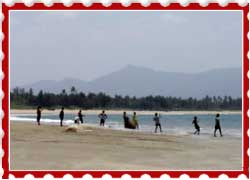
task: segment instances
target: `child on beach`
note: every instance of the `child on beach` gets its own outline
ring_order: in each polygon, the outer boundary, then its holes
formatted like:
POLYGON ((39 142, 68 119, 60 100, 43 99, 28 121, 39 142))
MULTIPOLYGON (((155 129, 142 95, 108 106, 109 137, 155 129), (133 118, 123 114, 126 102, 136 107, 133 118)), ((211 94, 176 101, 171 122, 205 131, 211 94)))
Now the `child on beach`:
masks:
POLYGON ((134 126, 135 124, 136 129, 139 129, 139 126, 137 116, 135 111, 132 118, 132 119, 134 126))
POLYGON ((98 116, 100 119, 100 126, 104 126, 105 122, 105 121, 108 117, 105 113, 104 109, 101 114, 98 115, 98 116))
POLYGON ((159 126, 160 132, 162 132, 160 120, 160 116, 159 118, 158 113, 155 113, 155 115, 153 119, 154 122, 155 120, 155 133, 157 133, 157 130, 159 126))
POLYGON ((198 124, 198 121, 196 116, 194 116, 194 120, 192 121, 192 125, 193 123, 196 130, 194 133, 195 136, 196 132, 199 136, 200 132, 200 128, 198 124))
POLYGON ((41 115, 42 107, 40 106, 38 106, 37 109, 37 122, 40 127, 40 123, 41 115))
POLYGON ((219 116, 220 118, 220 114, 217 114, 215 120, 215 124, 214 137, 216 137, 216 131, 219 130, 221 138, 223 135, 222 134, 220 122, 219 116))
POLYGON ((63 126, 64 112, 64 107, 62 107, 59 115, 60 121, 60 126, 62 127, 63 126))

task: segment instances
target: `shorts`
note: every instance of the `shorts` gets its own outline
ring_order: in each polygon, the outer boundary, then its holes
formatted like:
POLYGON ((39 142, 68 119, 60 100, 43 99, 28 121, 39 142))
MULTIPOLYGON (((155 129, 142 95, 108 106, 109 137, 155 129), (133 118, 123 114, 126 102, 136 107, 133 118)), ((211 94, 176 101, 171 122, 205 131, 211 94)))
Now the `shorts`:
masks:
POLYGON ((104 124, 105 122, 104 118, 103 120, 102 118, 100 121, 101 124, 104 124))
POLYGON ((221 129, 221 127, 219 126, 215 126, 215 129, 221 129))

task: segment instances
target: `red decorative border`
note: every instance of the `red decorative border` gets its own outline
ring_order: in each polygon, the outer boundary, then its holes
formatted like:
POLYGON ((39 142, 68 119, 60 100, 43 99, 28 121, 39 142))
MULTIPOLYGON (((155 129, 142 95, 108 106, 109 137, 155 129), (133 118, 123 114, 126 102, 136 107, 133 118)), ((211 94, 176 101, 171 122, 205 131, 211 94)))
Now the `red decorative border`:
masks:
POLYGON ((54 3, 52 6, 48 7, 41 3, 35 3, 32 7, 27 7, 22 3, 17 3, 13 6, 9 7, 3 4, 2 11, 4 15, 4 19, 2 23, 2 29, 4 34, 4 38, 2 44, 4 56, 2 63, 4 78, 2 82, 2 86, 4 94, 3 100, 2 100, 4 115, 2 123, 4 134, 2 141, 2 145, 4 152, 2 160, 2 166, 4 170, 3 178, 7 180, 10 174, 11 174, 19 178, 23 177, 28 174, 31 174, 38 178, 42 178, 47 174, 51 174, 56 178, 60 178, 67 174, 71 174, 74 178, 80 178, 86 174, 90 174, 96 178, 102 177, 103 175, 108 174, 114 178, 118 178, 125 174, 128 174, 135 178, 139 178, 144 174, 148 174, 153 178, 157 178, 164 174, 168 174, 170 177, 177 178, 184 174, 186 174, 193 178, 198 177, 203 174, 207 174, 209 177, 214 178, 224 174, 228 175, 230 177, 235 178, 242 174, 246 175, 249 179, 249 157, 247 153, 249 145, 249 138, 247 134, 249 127, 249 119, 247 113, 249 106, 249 100, 247 94, 249 84, 249 80, 247 76, 247 73, 249 69, 249 64, 247 54, 249 50, 249 41, 247 37, 247 34, 249 30, 249 22, 247 18, 247 15, 249 11, 249 5, 241 7, 236 3, 229 3, 226 7, 222 7, 217 3, 210 3, 207 7, 202 7, 197 3, 190 3, 187 7, 183 7, 178 3, 172 3, 166 7, 161 6, 159 3, 153 3, 146 7, 143 6, 139 3, 132 3, 128 8, 119 3, 112 3, 110 6, 106 7, 99 3, 94 3, 89 8, 80 3, 76 3, 69 7, 65 7, 62 3, 54 3), (104 170, 106 171, 17 171, 9 169, 9 97, 9 23, 9 10, 241 10, 243 13, 243 45, 244 43, 243 52, 243 104, 243 117, 244 121, 243 136, 243 170, 235 171, 159 171, 111 171, 104 170))

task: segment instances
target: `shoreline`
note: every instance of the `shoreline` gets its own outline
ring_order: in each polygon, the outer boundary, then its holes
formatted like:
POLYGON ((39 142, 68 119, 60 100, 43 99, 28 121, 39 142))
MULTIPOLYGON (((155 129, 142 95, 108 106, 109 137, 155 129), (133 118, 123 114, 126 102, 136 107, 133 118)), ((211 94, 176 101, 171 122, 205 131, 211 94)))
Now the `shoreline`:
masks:
POLYGON ((242 145, 242 140, 228 137, 221 137, 205 139, 197 136, 189 135, 158 134, 130 131, 125 131, 115 130, 108 128, 101 128, 86 126, 77 126, 77 132, 66 132, 67 126, 62 127, 45 124, 38 126, 30 122, 16 122, 10 121, 10 167, 15 170, 24 169, 30 169, 39 170, 50 169, 61 170, 65 169, 74 170, 80 169, 89 170, 155 170, 172 170, 176 169, 181 170, 185 169, 194 170, 237 169, 241 169, 242 159, 241 153, 242 145))
MULTIPOLYGON (((137 112, 137 115, 152 115, 156 112, 163 115, 194 115, 192 114, 199 115, 214 115, 218 113, 223 114, 230 114, 228 115, 235 114, 242 114, 242 111, 235 110, 229 111, 231 110, 212 111, 196 111, 198 110, 190 111, 159 111, 139 110, 127 110, 123 109, 125 110, 105 110, 106 114, 116 115, 120 115, 121 114, 125 111, 128 113, 126 114, 132 114, 133 112, 137 112)), ((24 114, 29 115, 36 114, 36 109, 10 109, 10 114, 24 114)), ((41 112, 44 114, 53 115, 58 115, 60 111, 60 109, 50 110, 45 109, 41 112)), ((102 110, 96 109, 94 110, 82 110, 82 113, 88 115, 98 114, 101 113, 102 110)), ((65 114, 77 114, 79 110, 80 109, 64 109, 65 114)))
MULTIPOLYGON (((163 128, 163 132, 159 132, 155 133, 154 130, 155 126, 153 125, 152 124, 151 130, 147 129, 141 129, 143 128, 137 129, 130 129, 123 127, 125 126, 118 127, 105 125, 104 127, 99 126, 99 123, 96 124, 90 123, 77 124, 73 123, 73 120, 65 120, 63 123, 63 127, 75 127, 94 128, 98 130, 102 130, 121 131, 127 132, 140 133, 148 135, 151 134, 151 135, 170 136, 174 136, 178 137, 185 136, 193 136, 193 129, 189 131, 189 130, 184 131, 176 130, 172 130, 168 128, 167 129, 162 127, 163 128)), ((25 120, 25 117, 21 120, 10 119, 11 122, 16 123, 31 123, 37 126, 37 124, 36 120, 25 120)), ((59 126, 60 121, 50 120, 52 121, 41 121, 41 125, 50 126, 59 126)), ((206 139, 209 138, 213 138, 213 130, 210 131, 212 132, 209 132, 202 130, 201 134, 198 137, 206 139)), ((224 137, 227 138, 239 139, 242 140, 242 136, 237 134, 225 134, 224 132, 224 137)))

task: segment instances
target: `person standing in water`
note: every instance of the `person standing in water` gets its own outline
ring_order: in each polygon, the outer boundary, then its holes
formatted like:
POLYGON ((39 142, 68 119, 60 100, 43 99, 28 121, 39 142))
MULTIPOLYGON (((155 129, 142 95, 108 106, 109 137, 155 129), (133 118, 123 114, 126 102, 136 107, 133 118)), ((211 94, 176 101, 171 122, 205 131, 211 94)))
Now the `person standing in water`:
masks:
POLYGON ((60 126, 63 126, 64 112, 64 107, 62 107, 59 115, 60 121, 60 126))
POLYGON ((196 132, 199 136, 200 132, 200 128, 198 124, 198 121, 196 116, 194 116, 194 120, 192 121, 192 125, 193 123, 196 130, 194 133, 195 136, 196 132))
POLYGON ((102 112, 102 114, 101 112, 98 116, 100 119, 100 126, 104 126, 105 125, 105 121, 108 117, 105 113, 104 109, 102 112))
POLYGON ((215 120, 215 124, 214 137, 216 137, 216 131, 219 130, 221 138, 223 135, 222 134, 220 122, 219 116, 220 118, 220 114, 217 114, 215 120))
POLYGON ((132 119, 134 126, 135 124, 136 129, 139 129, 139 126, 137 116, 135 111, 132 118, 132 119))
POLYGON ((40 106, 38 106, 37 109, 37 122, 40 127, 40 123, 41 115, 42 107, 40 106))
POLYGON ((79 110, 78 115, 79 120, 81 123, 82 125, 83 123, 83 116, 85 115, 83 115, 81 110, 79 110))
POLYGON ((129 124, 129 118, 126 113, 127 112, 123 112, 124 128, 128 128, 129 124))
POLYGON ((153 121, 155 122, 155 133, 157 133, 157 130, 159 126, 160 132, 162 132, 161 123, 160 122, 160 118, 158 114, 159 113, 155 113, 155 117, 154 115, 153 121))

